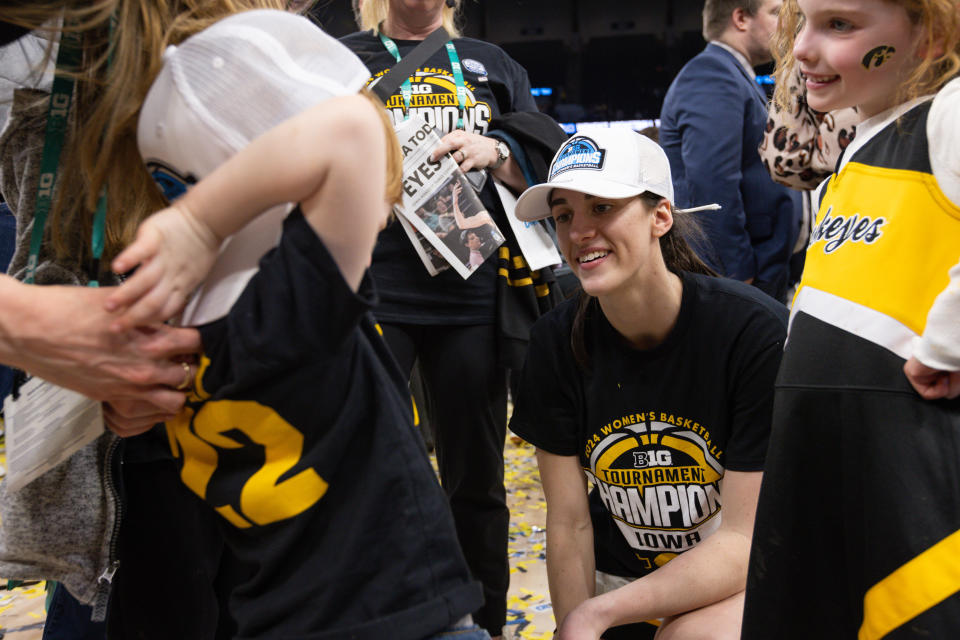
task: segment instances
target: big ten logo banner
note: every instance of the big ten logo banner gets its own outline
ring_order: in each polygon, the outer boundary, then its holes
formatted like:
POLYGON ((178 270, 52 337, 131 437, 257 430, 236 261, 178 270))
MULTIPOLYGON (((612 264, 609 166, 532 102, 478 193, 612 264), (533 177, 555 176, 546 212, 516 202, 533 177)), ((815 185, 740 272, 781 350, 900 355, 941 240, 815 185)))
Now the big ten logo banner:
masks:
POLYGON ((213 506, 217 512, 239 529, 268 524, 294 517, 305 511, 322 498, 329 485, 312 468, 290 473, 301 461, 304 439, 303 434, 287 422, 272 409, 256 402, 223 400, 202 402, 208 397, 199 382, 210 361, 205 358, 196 377, 197 387, 188 404, 175 419, 167 423, 167 433, 174 456, 181 459, 181 479, 188 488, 213 506))
POLYGON ((604 425, 588 438, 584 452, 590 467, 585 470, 596 487, 598 495, 627 542, 641 561, 661 565, 679 553, 692 547, 719 527, 721 503, 719 489, 723 468, 719 460, 723 453, 712 441, 708 429, 692 419, 663 412, 645 411, 622 416, 604 425))
MULTIPOLYGON (((456 85, 452 72, 441 68, 425 68, 418 70, 410 79, 412 91, 409 116, 417 116, 431 125, 444 132, 454 131, 460 116, 456 85)), ((466 82, 466 102, 463 117, 465 131, 480 134, 486 133, 493 115, 489 104, 478 99, 475 86, 466 82)), ((399 91, 391 96, 385 106, 396 124, 406 120, 403 97, 399 91)), ((385 74, 388 69, 373 76, 372 83, 385 74)))

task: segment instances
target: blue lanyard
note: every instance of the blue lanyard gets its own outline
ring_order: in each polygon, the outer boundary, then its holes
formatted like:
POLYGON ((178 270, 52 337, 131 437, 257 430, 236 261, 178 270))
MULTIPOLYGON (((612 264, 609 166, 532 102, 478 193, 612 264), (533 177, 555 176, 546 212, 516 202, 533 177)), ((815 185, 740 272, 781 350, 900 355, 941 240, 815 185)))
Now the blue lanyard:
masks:
MULTIPOLYGON (((64 72, 56 74, 53 82, 47 115, 44 145, 41 158, 41 172, 34 209, 34 217, 25 283, 34 284, 47 218, 53 201, 53 195, 66 133, 68 118, 75 82, 73 76, 80 62, 80 36, 76 31, 64 30, 61 34, 56 70, 64 72)), ((101 193, 94 219, 91 245, 96 272, 88 285, 96 288, 98 284, 97 275, 104 245, 104 232, 107 201, 105 188, 101 193)))
MULTIPOLYGON (((452 41, 445 44, 456 86, 459 114, 456 129, 465 129, 464 122, 464 116, 466 105, 466 87, 458 55, 452 41)), ((412 98, 412 91, 410 79, 406 78, 401 86, 401 93, 404 105, 404 114, 408 119, 412 98)), ((380 31, 379 38, 390 54, 399 62, 402 57, 395 42, 380 31)))

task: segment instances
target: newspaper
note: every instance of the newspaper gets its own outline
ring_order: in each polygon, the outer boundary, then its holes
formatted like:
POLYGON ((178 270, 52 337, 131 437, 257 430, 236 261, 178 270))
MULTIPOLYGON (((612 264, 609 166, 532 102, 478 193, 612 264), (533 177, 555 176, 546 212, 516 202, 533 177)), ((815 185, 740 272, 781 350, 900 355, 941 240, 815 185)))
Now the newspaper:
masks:
POLYGON ((8 471, 5 480, 8 492, 17 491, 62 462, 104 432, 104 423, 101 403, 90 399, 76 392, 59 387, 34 376, 20 388, 18 400, 11 393, 4 401, 8 471))
POLYGON ((403 188, 402 201, 395 209, 414 247, 431 276, 451 267, 466 280, 504 241, 504 236, 454 160, 448 155, 435 161, 431 160, 431 154, 440 141, 440 134, 431 125, 415 116, 397 124, 396 130, 403 156, 403 188))
POLYGON ((530 222, 518 220, 515 211, 518 199, 500 181, 495 181, 496 190, 522 254, 531 270, 537 270, 549 266, 561 264, 561 257, 552 238, 540 221, 530 222))

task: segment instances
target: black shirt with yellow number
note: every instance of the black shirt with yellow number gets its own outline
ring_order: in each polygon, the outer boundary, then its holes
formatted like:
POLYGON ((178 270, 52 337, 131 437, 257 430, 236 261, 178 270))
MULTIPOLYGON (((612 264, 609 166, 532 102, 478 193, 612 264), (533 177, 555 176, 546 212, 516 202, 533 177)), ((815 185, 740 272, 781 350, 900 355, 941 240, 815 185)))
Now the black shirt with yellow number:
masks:
POLYGON ((478 607, 483 598, 463 559, 445 499, 413 427, 409 392, 368 311, 375 298, 366 283, 355 294, 343 279, 336 264, 298 209, 286 220, 280 245, 261 261, 260 267, 226 317, 200 328, 205 352, 194 396, 178 420, 167 424, 171 445, 181 465, 181 480, 221 514, 226 543, 248 570, 249 579, 234 588, 229 604, 242 638, 286 637, 311 638, 422 638, 442 630, 478 607))

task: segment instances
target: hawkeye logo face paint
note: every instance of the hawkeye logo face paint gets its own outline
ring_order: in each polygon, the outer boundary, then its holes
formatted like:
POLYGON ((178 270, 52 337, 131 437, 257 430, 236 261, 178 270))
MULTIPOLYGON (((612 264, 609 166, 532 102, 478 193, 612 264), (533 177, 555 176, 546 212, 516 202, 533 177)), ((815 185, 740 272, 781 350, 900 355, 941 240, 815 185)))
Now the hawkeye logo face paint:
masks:
POLYGON ((147 169, 166 199, 171 203, 186 193, 189 187, 195 184, 198 180, 191 174, 183 175, 173 168, 157 160, 148 160, 146 164, 147 169))
MULTIPOLYGON (((441 68, 424 68, 419 70, 410 78, 411 90, 410 117, 418 116, 434 127, 444 132, 454 131, 459 117, 459 109, 456 85, 452 72, 441 68)), ((475 86, 466 82, 466 102, 463 116, 465 131, 483 135, 487 132, 492 115, 490 104, 477 99, 475 86)), ((405 121, 404 102, 401 93, 397 92, 389 98, 385 107, 396 125, 405 121)), ((369 80, 368 86, 375 84, 388 70, 384 70, 369 80)))
POLYGON ((577 136, 567 142, 551 166, 549 180, 566 171, 578 169, 602 170, 604 164, 605 150, 599 148, 596 142, 585 136, 577 136))
POLYGON ((883 234, 882 227, 886 223, 886 219, 882 217, 873 218, 858 214, 847 216, 840 215, 836 216, 832 215, 833 207, 829 206, 823 218, 812 231, 810 241, 810 249, 819 242, 824 242, 823 251, 827 254, 833 253, 848 242, 859 242, 872 245, 878 241, 883 234))
POLYGON ((653 411, 623 416, 603 426, 587 440, 585 452, 590 468, 585 470, 595 486, 599 497, 628 544, 649 570, 660 566, 679 553, 691 548, 719 527, 721 505, 719 483, 724 471, 719 459, 722 453, 712 441, 706 428, 689 418, 653 411))
POLYGON ((895 47, 883 45, 870 50, 864 57, 862 60, 862 64, 865 69, 875 68, 879 67, 891 57, 895 52, 895 47))

